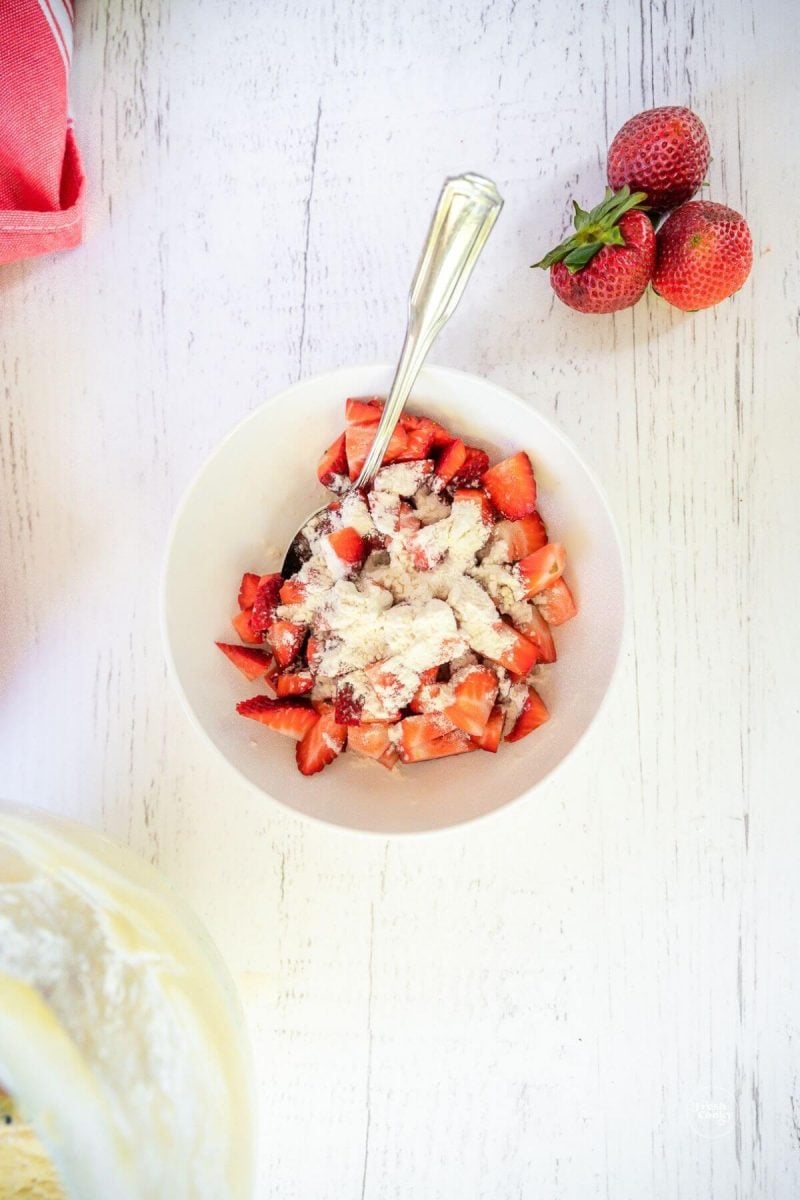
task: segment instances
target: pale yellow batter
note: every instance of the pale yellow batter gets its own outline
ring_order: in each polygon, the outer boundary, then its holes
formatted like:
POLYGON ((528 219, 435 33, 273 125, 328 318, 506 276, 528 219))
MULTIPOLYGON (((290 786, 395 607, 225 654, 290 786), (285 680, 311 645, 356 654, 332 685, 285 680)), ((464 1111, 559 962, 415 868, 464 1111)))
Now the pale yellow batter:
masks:
POLYGON ((49 1157, 32 1128, 21 1119, 10 1096, 0 1086, 0 1200, 67 1200, 49 1157))

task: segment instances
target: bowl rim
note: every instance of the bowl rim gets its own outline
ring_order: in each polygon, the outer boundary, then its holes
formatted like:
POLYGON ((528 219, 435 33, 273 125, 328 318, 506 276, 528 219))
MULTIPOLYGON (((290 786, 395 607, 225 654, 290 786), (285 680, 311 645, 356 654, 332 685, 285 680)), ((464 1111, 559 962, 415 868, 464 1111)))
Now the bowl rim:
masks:
POLYGON ((414 385, 432 375, 451 380, 466 379, 500 392, 507 401, 527 414, 532 413, 572 453, 592 484, 607 516, 619 562, 622 587, 622 605, 620 638, 605 691, 593 715, 568 752, 535 783, 515 797, 492 809, 434 828, 382 831, 338 823, 299 809, 255 783, 217 745, 198 717, 182 684, 168 635, 167 584, 173 547, 183 515, 191 502, 209 465, 229 442, 250 423, 260 417, 264 409, 285 401, 312 383, 330 382, 333 387, 338 379, 357 373, 390 373, 395 369, 392 363, 380 362, 341 366, 306 376, 285 388, 272 394, 236 422, 205 457, 184 489, 171 520, 162 557, 158 595, 160 635, 169 678, 184 712, 207 746, 253 793, 274 803, 300 820, 347 837, 355 835, 370 839, 427 838, 464 830, 508 813, 556 777, 566 762, 574 758, 605 710, 609 696, 618 679, 624 650, 627 646, 630 632, 630 577, 619 527, 603 486, 576 446, 548 416, 505 386, 483 376, 457 368, 432 364, 424 364, 414 385))

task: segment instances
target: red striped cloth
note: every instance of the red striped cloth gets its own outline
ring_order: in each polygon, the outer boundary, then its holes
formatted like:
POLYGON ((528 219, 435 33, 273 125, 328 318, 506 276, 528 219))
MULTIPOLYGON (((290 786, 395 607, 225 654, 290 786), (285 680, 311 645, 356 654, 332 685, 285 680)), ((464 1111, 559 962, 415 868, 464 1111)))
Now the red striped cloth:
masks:
POLYGON ((0 0, 0 263, 76 246, 82 238, 84 180, 68 107, 68 79, 72 52, 73 0, 0 0))

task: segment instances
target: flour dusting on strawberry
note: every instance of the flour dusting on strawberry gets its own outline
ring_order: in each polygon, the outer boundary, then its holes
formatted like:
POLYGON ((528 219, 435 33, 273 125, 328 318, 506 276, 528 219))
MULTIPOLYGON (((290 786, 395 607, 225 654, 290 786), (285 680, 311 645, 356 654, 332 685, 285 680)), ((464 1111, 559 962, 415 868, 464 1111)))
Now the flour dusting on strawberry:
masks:
POLYGON ((491 465, 488 455, 428 418, 406 413, 370 488, 356 492, 350 486, 368 452, 384 402, 377 397, 347 399, 345 431, 321 455, 317 475, 339 497, 303 528, 306 559, 292 577, 249 572, 241 579, 234 625, 244 645, 217 643, 224 654, 251 682, 262 676, 276 696, 258 695, 237 704, 237 713, 297 741, 297 770, 310 777, 327 768, 344 753, 356 753, 386 769, 482 750, 496 754, 502 741, 518 741, 549 719, 539 692, 546 666, 558 658, 551 626, 568 620, 577 609, 563 578, 567 554, 561 542, 551 541, 538 510, 534 464, 523 450, 491 465))

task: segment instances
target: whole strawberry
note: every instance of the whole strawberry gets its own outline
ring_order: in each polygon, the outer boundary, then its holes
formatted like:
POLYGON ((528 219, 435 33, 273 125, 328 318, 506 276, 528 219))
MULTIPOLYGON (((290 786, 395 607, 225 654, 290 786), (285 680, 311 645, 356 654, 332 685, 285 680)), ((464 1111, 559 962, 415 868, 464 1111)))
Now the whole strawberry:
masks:
POLYGON ((702 309, 718 303, 740 289, 750 273, 753 258, 751 233, 743 216, 726 206, 709 201, 692 201, 682 206, 669 216, 657 234, 657 255, 653 278, 654 289, 668 302, 685 311, 702 309))
POLYGON ((608 156, 608 183, 615 190, 627 184, 631 189, 646 192, 648 208, 656 214, 681 205, 695 194, 703 181, 710 161, 710 148, 707 132, 700 118, 687 107, 668 106, 646 110, 627 121, 612 140, 608 156))
POLYGON ((655 233, 649 217, 637 207, 644 201, 644 193, 631 193, 627 186, 613 194, 608 188, 602 203, 588 213, 574 203, 575 232, 534 266, 550 269, 550 285, 562 301, 574 309, 586 313, 610 313, 633 305, 643 295, 651 276, 655 259, 655 233))

